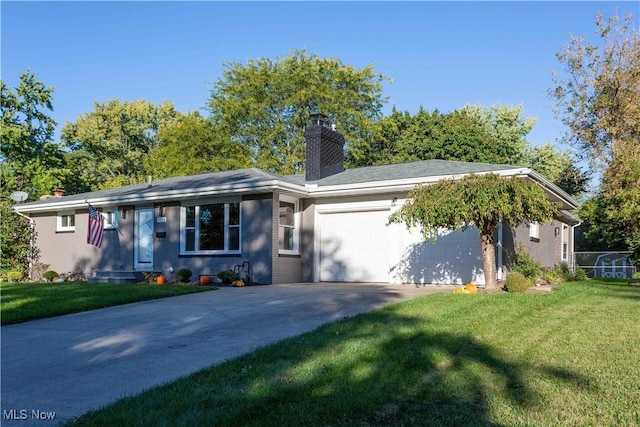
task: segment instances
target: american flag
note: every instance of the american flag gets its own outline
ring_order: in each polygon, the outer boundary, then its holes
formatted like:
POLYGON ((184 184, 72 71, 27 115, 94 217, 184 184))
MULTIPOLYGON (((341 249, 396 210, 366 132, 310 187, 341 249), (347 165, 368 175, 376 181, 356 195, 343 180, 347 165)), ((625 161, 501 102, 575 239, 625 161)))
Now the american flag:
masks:
POLYGON ((96 210, 93 206, 89 204, 88 212, 89 212, 88 224, 87 239, 87 243, 94 245, 100 249, 102 242, 103 238, 104 226, 104 219, 100 212, 96 210))

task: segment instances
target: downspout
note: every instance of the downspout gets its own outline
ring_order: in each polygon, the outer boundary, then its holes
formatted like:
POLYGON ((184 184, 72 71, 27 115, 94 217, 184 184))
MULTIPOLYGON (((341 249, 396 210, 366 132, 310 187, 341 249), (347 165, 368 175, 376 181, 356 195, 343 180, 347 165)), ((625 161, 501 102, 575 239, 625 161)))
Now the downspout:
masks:
POLYGON ((504 279, 503 274, 503 226, 501 221, 498 225, 497 251, 497 280, 499 281, 504 279))
POLYGON ((571 263, 572 267, 572 271, 575 276, 576 272, 576 268, 575 249, 575 228, 579 226, 584 222, 580 221, 576 224, 571 226, 571 242, 572 240, 571 255, 572 261, 571 263))
POLYGON ((21 217, 26 218, 29 222, 30 239, 29 244, 29 257, 28 276, 28 280, 32 280, 33 263, 34 245, 34 241, 35 221, 30 217, 14 209, 14 212, 21 216, 21 217))

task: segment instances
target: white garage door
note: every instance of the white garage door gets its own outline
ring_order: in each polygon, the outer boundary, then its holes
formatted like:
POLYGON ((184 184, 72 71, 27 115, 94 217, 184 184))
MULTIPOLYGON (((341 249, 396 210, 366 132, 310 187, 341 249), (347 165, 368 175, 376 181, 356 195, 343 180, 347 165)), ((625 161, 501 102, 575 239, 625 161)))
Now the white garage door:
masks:
POLYGON ((390 213, 388 209, 380 211, 328 213, 320 215, 321 226, 320 247, 320 281, 373 282, 390 282, 390 261, 389 228, 385 226, 390 213))
POLYGON ((436 243, 424 242, 419 230, 408 231, 404 225, 396 224, 386 227, 390 210, 375 210, 354 212, 324 213, 320 215, 320 236, 319 281, 328 281, 404 283, 464 284, 470 282, 477 284, 484 284, 480 241, 477 229, 471 227, 465 232, 441 231, 436 243))

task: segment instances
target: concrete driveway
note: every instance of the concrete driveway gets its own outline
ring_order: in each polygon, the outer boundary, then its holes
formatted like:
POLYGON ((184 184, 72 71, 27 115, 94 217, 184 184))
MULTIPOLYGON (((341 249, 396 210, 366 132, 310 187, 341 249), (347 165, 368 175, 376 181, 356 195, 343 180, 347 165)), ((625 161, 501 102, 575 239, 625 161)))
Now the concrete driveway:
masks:
POLYGON ((125 395, 136 394, 152 386, 167 382, 281 339, 311 330, 325 323, 369 310, 375 307, 436 291, 450 291, 450 287, 366 284, 322 284, 277 285, 236 288, 222 288, 215 291, 131 304, 1 327, 1 384, 2 426, 54 425, 105 405, 125 395), (53 420, 42 420, 53 416, 53 420))

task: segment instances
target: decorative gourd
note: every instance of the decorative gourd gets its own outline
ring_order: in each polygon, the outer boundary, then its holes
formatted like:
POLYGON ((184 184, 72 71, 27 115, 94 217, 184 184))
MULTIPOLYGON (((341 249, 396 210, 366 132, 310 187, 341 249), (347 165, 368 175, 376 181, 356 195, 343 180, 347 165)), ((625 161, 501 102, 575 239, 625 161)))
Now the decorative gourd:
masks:
POLYGON ((468 283, 464 285, 464 289, 470 293, 474 294, 478 292, 477 286, 471 283, 468 283))
POLYGON ((200 276, 200 284, 205 285, 210 284, 211 282, 211 276, 207 275, 204 275, 200 276))
POLYGON ((167 279, 163 276, 162 275, 157 277, 156 282, 159 285, 163 285, 167 283, 167 279))
POLYGON ((244 284, 243 280, 239 279, 232 282, 232 286, 237 287, 243 287, 244 285, 244 284))

